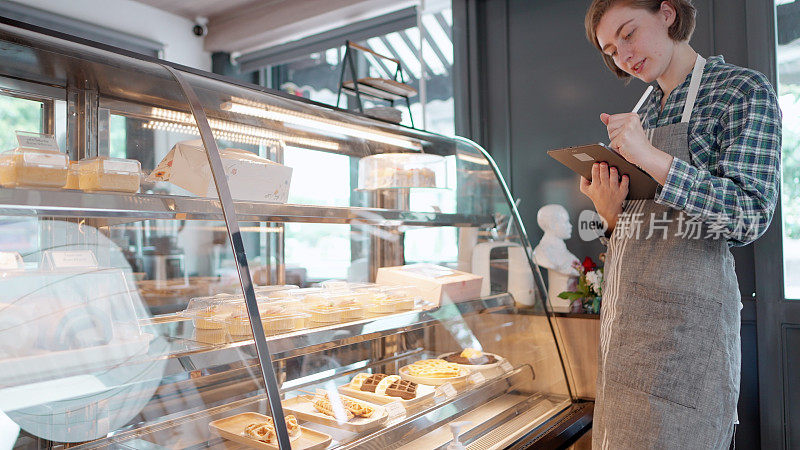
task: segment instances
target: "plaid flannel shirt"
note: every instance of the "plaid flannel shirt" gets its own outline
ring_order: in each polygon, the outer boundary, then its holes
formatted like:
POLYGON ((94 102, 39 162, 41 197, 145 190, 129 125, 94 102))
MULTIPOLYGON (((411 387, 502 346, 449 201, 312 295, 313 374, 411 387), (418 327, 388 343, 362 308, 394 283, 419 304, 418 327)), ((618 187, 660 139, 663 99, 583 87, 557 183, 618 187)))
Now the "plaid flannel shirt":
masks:
MULTIPOLYGON (((683 211, 720 230, 731 246, 741 246, 751 243, 765 232, 771 221, 778 198, 780 176, 781 116, 775 92, 766 77, 759 72, 725 63, 721 56, 714 56, 707 59, 695 105, 689 123, 688 140, 691 162, 675 158, 669 170, 666 182, 656 194, 655 202, 683 211)), ((658 109, 664 92, 655 83, 653 92, 643 106, 640 114, 644 128, 652 128, 680 122, 690 80, 688 75, 686 80, 671 93, 661 114, 658 109)))

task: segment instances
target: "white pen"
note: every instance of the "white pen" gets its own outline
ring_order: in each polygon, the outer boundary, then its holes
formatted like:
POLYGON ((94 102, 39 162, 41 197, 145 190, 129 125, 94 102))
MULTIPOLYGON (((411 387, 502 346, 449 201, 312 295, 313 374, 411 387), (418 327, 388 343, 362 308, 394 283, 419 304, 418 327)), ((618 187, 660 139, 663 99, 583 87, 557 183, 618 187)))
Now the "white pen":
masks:
POLYGON ((631 112, 634 113, 638 113, 638 111, 644 103, 652 91, 654 86, 650 85, 649 85, 644 93, 635 106, 631 112))

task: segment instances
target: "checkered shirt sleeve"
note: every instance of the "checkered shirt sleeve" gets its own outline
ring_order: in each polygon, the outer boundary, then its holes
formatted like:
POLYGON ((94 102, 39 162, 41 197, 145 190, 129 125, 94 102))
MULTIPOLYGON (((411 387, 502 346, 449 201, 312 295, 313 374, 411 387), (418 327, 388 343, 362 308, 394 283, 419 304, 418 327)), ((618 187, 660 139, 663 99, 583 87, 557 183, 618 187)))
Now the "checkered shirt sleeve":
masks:
POLYGON ((751 243, 765 232, 771 221, 778 198, 780 178, 781 116, 776 96, 766 78, 759 73, 756 82, 746 85, 747 89, 733 88, 728 106, 722 113, 717 124, 716 139, 718 146, 716 162, 706 167, 697 167, 686 161, 674 158, 665 183, 655 197, 656 203, 667 205, 695 216, 707 223, 713 223, 724 228, 723 235, 732 247, 751 243))

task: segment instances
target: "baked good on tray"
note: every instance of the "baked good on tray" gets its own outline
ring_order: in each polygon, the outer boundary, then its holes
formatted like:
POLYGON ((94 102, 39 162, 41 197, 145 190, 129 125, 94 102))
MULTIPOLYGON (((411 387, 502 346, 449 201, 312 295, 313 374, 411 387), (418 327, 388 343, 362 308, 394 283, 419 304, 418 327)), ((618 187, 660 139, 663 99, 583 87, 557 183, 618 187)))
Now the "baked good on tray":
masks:
POLYGON ((417 383, 403 380, 397 375, 376 374, 360 373, 354 377, 348 385, 352 389, 392 397, 397 397, 405 400, 409 400, 415 398, 417 394, 417 383))
POLYGON ((468 348, 459 353, 455 352, 451 354, 444 356, 443 359, 448 362, 465 365, 478 365, 493 364, 499 361, 494 355, 486 354, 479 350, 468 348))
POLYGON ((406 367, 409 374, 416 377, 433 378, 454 378, 463 375, 462 370, 457 364, 452 363, 439 359, 428 359, 424 360, 418 361, 406 367))
MULTIPOLYGON (((347 398, 338 397, 337 400, 340 404, 347 420, 357 417, 370 418, 376 410, 372 407, 362 402, 347 398)), ((312 400, 315 408, 320 412, 329 416, 336 417, 336 409, 327 393, 317 393, 312 400)))
POLYGON ((410 400, 416 398, 417 384, 411 381, 401 379, 395 381, 387 387, 386 391, 386 395, 393 397, 399 397, 405 400, 410 400))
MULTIPOLYGON (((271 417, 267 417, 265 421, 260 421, 251 423, 246 426, 243 432, 244 436, 263 442, 273 444, 277 444, 277 435, 275 429, 274 422, 271 417)), ((293 415, 286 415, 285 420, 289 436, 293 439, 299 437, 302 432, 295 416, 293 415)))

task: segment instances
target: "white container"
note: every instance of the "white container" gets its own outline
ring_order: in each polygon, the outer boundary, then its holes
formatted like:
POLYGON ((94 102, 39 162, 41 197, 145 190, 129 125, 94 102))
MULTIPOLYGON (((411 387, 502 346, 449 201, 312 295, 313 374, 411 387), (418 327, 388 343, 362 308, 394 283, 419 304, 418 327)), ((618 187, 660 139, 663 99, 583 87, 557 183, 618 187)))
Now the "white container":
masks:
MULTIPOLYGON (((265 159, 244 150, 228 148, 220 151, 224 170, 233 198, 237 200, 283 203, 287 202, 292 173, 292 168, 265 159)), ((213 198, 218 196, 205 149, 200 140, 180 142, 173 147, 147 179, 149 181, 168 181, 196 195, 213 198)))
POLYGON ((480 298, 483 277, 469 273, 431 264, 415 264, 411 265, 379 268, 376 279, 377 284, 413 286, 414 294, 435 305, 439 305, 443 301, 457 302, 471 300, 480 298))

